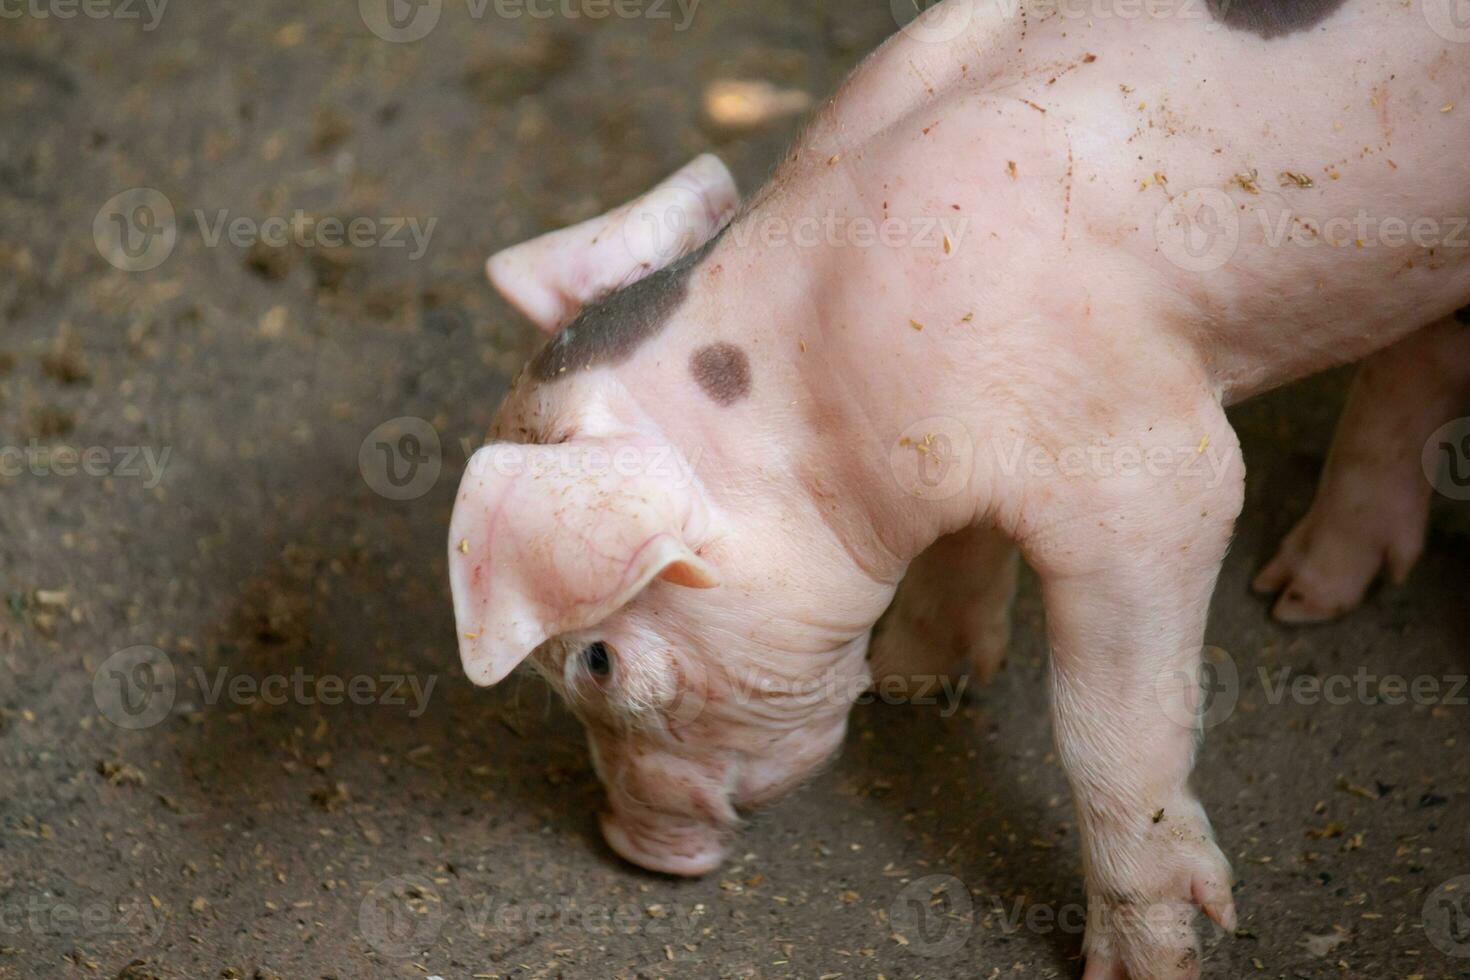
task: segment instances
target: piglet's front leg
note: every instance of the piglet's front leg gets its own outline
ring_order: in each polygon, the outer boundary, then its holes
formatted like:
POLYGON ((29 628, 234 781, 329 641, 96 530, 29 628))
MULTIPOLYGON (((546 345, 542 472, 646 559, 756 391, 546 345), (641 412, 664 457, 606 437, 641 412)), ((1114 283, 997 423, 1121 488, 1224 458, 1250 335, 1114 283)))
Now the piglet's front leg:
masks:
POLYGON ((1217 405, 1207 402, 1195 417, 1121 437, 1120 444, 1168 446, 1179 472, 1127 475, 1111 472, 1066 481, 1030 519, 1039 530, 1022 546, 1041 577, 1052 653, 1055 735, 1077 804, 1089 905, 1086 980, 1193 980, 1202 970, 1194 925, 1197 906, 1225 929, 1235 927, 1230 867, 1214 840, 1209 821, 1188 783, 1197 741, 1198 674, 1208 603, 1242 500, 1243 470, 1235 438, 1217 405), (1218 466, 1191 465, 1188 446, 1214 447, 1218 466))

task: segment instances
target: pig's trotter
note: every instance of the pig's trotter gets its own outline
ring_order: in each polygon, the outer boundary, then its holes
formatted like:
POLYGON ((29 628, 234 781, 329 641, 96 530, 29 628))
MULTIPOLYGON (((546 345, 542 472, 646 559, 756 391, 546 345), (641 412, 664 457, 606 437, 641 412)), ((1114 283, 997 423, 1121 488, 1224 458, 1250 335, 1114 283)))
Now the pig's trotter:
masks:
POLYGON ((1089 911, 1086 941, 1087 966, 1084 976, 1128 980, 1190 980, 1201 976, 1201 958, 1194 928, 1197 906, 1223 928, 1233 930, 1235 923, 1229 864, 1216 846, 1208 821, 1199 803, 1186 795, 1175 800, 1176 820, 1165 816, 1139 839, 1130 831, 1111 838, 1098 834, 1088 845, 1088 853, 1111 865, 1105 870, 1089 866, 1089 911), (1110 894, 1096 883, 1105 879, 1128 880, 1136 891, 1110 894))
POLYGON ((869 666, 875 686, 890 685, 892 690, 928 691, 936 676, 956 681, 967 675, 982 683, 988 682, 1003 663, 1009 644, 1011 625, 1010 608, 1016 585, 1018 563, 1015 548, 1003 535, 986 528, 971 528, 941 538, 910 565, 892 604, 873 636, 869 666))
POLYGON ((1450 318, 1424 329, 1365 361, 1356 375, 1313 504, 1252 584, 1259 593, 1279 594, 1272 616, 1290 624, 1330 620, 1358 606, 1375 578, 1385 569, 1392 583, 1402 583, 1421 554, 1431 491, 1422 474, 1420 455, 1425 439, 1438 427, 1470 406, 1470 330, 1450 318))
POLYGON ((1126 479, 1085 477, 1059 481, 1025 519, 1033 530, 1021 540, 1023 552, 1042 580, 1052 655, 1054 725, 1059 752, 1076 799, 1090 912, 1085 944, 1088 979, 1187 980, 1200 976, 1200 953, 1193 926, 1197 907, 1227 930, 1235 926, 1230 868, 1188 783, 1199 733, 1201 651, 1209 599, 1243 499, 1244 470, 1235 438, 1217 404, 1210 403, 1176 422, 1127 435, 1129 443, 1214 446, 1226 467, 1214 472, 1185 467, 1179 472, 1126 479))

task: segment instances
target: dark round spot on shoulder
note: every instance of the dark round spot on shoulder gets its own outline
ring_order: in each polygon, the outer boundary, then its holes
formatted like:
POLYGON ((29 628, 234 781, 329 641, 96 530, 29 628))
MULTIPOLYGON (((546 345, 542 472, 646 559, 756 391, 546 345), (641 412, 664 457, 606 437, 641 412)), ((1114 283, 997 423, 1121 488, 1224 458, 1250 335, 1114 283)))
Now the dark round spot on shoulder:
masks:
POLYGON ((1207 5, 1215 20, 1232 30, 1243 30, 1267 39, 1284 36, 1314 27, 1334 14, 1343 4, 1345 0, 1207 0, 1207 5))
POLYGON ((752 381, 749 359, 744 350, 736 344, 721 342, 700 347, 690 357, 690 372, 704 392, 718 404, 724 406, 732 404, 749 394, 752 381))

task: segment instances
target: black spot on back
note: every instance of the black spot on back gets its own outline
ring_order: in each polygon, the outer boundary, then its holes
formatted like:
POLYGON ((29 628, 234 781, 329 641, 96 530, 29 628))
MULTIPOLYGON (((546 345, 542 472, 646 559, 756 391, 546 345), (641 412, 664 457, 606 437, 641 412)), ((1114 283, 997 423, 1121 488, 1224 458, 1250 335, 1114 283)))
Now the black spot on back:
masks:
POLYGON ((1455 312, 1454 317, 1459 324, 1466 325, 1470 325, 1470 306, 1460 308, 1455 312))
POLYGON ((1206 0, 1215 20, 1234 30, 1244 30, 1269 39, 1305 30, 1317 25, 1341 7, 1345 0, 1206 0))
POLYGON ((591 368, 618 364, 628 359, 644 343, 661 332, 686 299, 689 276, 719 240, 718 236, 677 262, 631 285, 589 305, 540 350, 530 365, 532 376, 539 381, 551 381, 561 376, 591 368))
POLYGON ((747 395, 751 387, 751 371, 748 357, 742 348, 734 344, 721 342, 704 346, 695 351, 690 357, 690 371, 702 390, 719 405, 726 406, 734 403, 747 395))

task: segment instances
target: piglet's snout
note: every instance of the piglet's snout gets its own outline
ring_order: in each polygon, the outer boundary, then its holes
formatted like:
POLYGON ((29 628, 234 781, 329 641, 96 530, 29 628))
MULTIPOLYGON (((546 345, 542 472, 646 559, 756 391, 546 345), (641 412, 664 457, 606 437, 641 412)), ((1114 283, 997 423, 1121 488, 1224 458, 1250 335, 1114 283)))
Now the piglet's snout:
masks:
POLYGON ((684 758, 666 751, 646 751, 623 744, 600 744, 593 738, 593 758, 608 793, 608 809, 601 819, 602 833, 613 850, 626 859, 647 869, 685 876, 700 876, 721 864, 739 821, 731 802, 729 788, 736 775, 734 770, 709 759, 684 758))
POLYGON ((602 832, 610 847, 624 859, 650 870, 682 876, 699 876, 715 869, 722 863, 728 850, 731 829, 724 825, 640 808, 621 808, 614 806, 600 818, 602 832))

